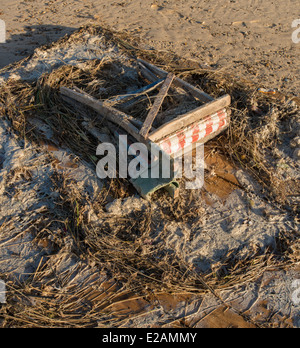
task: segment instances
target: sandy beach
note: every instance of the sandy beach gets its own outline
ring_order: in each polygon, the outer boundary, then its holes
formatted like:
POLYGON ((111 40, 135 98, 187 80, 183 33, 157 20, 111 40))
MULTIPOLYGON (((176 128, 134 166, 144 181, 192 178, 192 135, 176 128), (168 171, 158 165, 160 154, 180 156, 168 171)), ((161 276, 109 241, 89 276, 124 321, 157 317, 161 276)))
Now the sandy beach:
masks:
POLYGON ((300 87, 299 83, 300 62, 298 58, 300 46, 292 42, 292 22, 300 16, 298 0, 275 0, 270 4, 268 0, 234 1, 204 0, 200 2, 196 0, 160 1, 147 0, 107 1, 102 0, 92 1, 88 0, 83 2, 74 0, 24 1, 14 0, 9 2, 0 0, 0 18, 5 20, 7 28, 7 44, 0 45, 0 68, 32 53, 35 48, 50 43, 84 25, 102 25, 121 32, 127 32, 141 39, 145 48, 172 51, 183 57, 194 59, 217 69, 226 70, 239 77, 254 81, 261 87, 274 88, 297 95, 300 87))

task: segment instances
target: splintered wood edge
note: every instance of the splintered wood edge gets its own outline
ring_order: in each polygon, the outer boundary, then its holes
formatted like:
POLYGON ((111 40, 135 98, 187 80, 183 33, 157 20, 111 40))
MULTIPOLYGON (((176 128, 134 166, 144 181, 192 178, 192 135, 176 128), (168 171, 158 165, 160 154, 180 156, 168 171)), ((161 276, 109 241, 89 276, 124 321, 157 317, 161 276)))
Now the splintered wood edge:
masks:
POLYGON ((189 113, 179 116, 173 120, 165 124, 149 135, 148 139, 153 142, 157 142, 181 129, 183 129, 198 121, 223 109, 230 106, 231 102, 231 98, 230 95, 225 95, 198 108, 189 112, 189 113))

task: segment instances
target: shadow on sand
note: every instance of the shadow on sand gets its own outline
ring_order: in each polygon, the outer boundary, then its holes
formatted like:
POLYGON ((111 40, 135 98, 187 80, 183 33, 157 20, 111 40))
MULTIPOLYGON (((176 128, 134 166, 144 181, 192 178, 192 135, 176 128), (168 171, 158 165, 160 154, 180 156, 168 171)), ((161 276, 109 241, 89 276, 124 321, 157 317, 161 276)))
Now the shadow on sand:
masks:
POLYGON ((13 35, 7 39, 7 42, 0 44, 0 69, 10 64, 20 60, 32 54, 36 48, 45 45, 49 44, 63 37, 67 34, 71 34, 79 28, 63 27, 64 26, 45 25, 37 25, 35 26, 29 26, 25 27, 25 32, 15 35, 13 35))

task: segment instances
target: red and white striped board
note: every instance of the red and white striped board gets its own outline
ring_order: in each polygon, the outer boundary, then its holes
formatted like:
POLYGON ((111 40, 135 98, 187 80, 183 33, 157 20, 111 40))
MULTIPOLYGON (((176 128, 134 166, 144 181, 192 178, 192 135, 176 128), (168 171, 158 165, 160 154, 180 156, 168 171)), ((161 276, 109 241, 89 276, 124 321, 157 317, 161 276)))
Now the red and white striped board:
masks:
POLYGON ((161 147, 168 155, 172 155, 192 144, 198 142, 205 142, 205 139, 213 133, 217 132, 228 127, 229 121, 229 116, 226 109, 222 109, 216 113, 208 116, 199 121, 172 135, 157 142, 157 145, 161 147))

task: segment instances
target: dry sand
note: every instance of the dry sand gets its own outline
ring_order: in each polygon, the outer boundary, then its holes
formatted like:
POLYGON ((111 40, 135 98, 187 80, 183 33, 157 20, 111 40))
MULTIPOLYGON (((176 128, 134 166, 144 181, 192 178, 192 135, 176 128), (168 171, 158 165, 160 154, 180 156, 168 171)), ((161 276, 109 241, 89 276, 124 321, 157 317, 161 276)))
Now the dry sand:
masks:
POLYGON ((108 26, 118 31, 126 31, 142 39, 145 48, 173 51, 182 56, 198 60, 218 69, 226 69, 233 72, 236 76, 256 81, 261 87, 274 88, 297 95, 299 91, 299 79, 300 65, 299 54, 300 44, 292 43, 292 22, 300 16, 298 0, 275 0, 271 2, 267 0, 243 0, 239 1, 229 0, 222 1, 214 0, 184 0, 172 1, 136 0, 114 1, 99 0, 95 1, 59 0, 44 1, 40 0, 16 0, 10 1, 0 0, 0 18, 5 20, 8 29, 7 44, 0 45, 0 68, 33 52, 34 48, 53 41, 83 25, 92 24, 108 26))

